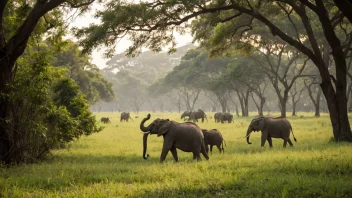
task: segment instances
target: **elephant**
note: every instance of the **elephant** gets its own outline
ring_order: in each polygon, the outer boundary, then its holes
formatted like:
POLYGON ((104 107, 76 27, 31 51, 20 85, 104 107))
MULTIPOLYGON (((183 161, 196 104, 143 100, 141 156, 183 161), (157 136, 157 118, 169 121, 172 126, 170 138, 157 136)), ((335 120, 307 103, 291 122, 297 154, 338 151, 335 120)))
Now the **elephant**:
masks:
POLYGON ((108 123, 111 123, 110 119, 107 117, 102 117, 100 121, 102 122, 100 123, 106 123, 104 124, 108 123))
POLYGON ((121 123, 124 119, 127 123, 129 120, 130 119, 133 121, 132 117, 131 117, 129 112, 122 112, 120 117, 120 121, 121 123))
POLYGON ((203 110, 199 109, 195 111, 191 111, 190 115, 189 116, 189 120, 193 120, 193 122, 198 122, 198 118, 199 120, 201 117, 202 121, 203 122, 204 122, 204 118, 208 121, 207 117, 203 110))
POLYGON ((223 152, 224 154, 224 143, 226 147, 226 143, 222 136, 222 134, 217 129, 205 130, 207 129, 202 129, 202 130, 204 137, 204 143, 206 148, 206 152, 209 153, 209 150, 208 145, 210 146, 210 150, 211 154, 212 152, 213 145, 216 145, 220 152, 220 153, 223 152))
POLYGON ((216 123, 219 122, 220 122, 221 114, 223 113, 220 112, 218 112, 214 114, 214 119, 216 123))
POLYGON ((206 152, 204 141, 204 137, 202 131, 199 126, 195 124, 190 122, 180 123, 166 119, 162 119, 158 118, 153 121, 149 126, 145 127, 144 124, 146 121, 150 119, 151 115, 149 113, 146 118, 141 121, 140 126, 141 131, 144 133, 143 140, 143 158, 146 159, 150 156, 147 154, 146 156, 147 146, 147 139, 149 134, 157 134, 158 137, 163 135, 164 141, 163 146, 160 158, 160 162, 164 161, 170 149, 173 157, 176 162, 178 161, 177 148, 185 152, 193 152, 193 159, 201 160, 200 155, 201 152, 207 161, 209 158, 206 152))
POLYGON ((248 128, 246 137, 247 139, 247 143, 251 145, 251 142, 249 142, 249 138, 252 131, 259 131, 259 129, 262 133, 261 140, 261 146, 263 147, 267 139, 268 143, 269 141, 269 146, 272 147, 272 138, 281 138, 284 140, 283 147, 286 147, 287 143, 287 141, 292 148, 293 145, 289 137, 291 131, 295 142, 297 142, 297 141, 293 133, 292 127, 290 123, 287 119, 280 117, 276 118, 268 117, 260 117, 252 120, 248 128))
POLYGON ((191 111, 184 111, 182 115, 181 114, 181 119, 187 120, 186 119, 186 117, 188 117, 188 119, 191 113, 191 111))
POLYGON ((229 123, 233 122, 233 115, 229 113, 221 113, 220 118, 221 123, 225 123, 223 122, 226 121, 229 123))

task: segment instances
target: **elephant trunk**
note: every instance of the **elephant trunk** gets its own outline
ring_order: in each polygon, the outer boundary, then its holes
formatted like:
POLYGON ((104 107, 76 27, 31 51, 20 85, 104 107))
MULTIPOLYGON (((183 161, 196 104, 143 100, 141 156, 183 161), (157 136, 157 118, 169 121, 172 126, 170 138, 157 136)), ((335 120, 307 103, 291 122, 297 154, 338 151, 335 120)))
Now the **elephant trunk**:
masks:
POLYGON ((150 132, 151 130, 151 125, 150 125, 147 127, 144 126, 144 123, 148 120, 150 119, 149 115, 148 117, 143 119, 140 124, 140 127, 141 131, 146 132, 150 132))
POLYGON ((143 137, 143 158, 146 159, 149 157, 149 154, 146 154, 147 148, 147 140, 149 133, 145 133, 143 137))
POLYGON ((246 139, 248 144, 252 144, 253 143, 249 142, 250 134, 252 131, 250 126, 249 125, 247 132, 246 139))

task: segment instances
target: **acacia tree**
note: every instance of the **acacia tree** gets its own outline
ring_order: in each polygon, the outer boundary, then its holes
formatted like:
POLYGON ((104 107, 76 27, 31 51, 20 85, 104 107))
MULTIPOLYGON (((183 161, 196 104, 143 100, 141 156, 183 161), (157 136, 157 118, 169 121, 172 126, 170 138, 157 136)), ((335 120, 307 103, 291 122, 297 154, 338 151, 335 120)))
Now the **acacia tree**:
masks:
POLYGON ((249 97, 251 96, 258 110, 258 113, 261 117, 263 114, 263 108, 265 101, 264 92, 267 86, 263 69, 243 55, 239 55, 233 56, 231 61, 229 64, 227 72, 227 78, 230 83, 237 94, 242 110, 242 116, 248 116, 248 109, 249 97), (258 97, 260 102, 256 102, 253 96, 253 91, 258 97))
MULTIPOLYGON (((341 41, 348 41, 352 39, 351 33, 346 40, 339 38, 336 32, 340 23, 346 20, 345 16, 350 19, 350 16, 337 1, 327 0, 329 1, 317 0, 312 1, 304 0, 295 1, 280 0, 274 1, 256 0, 252 1, 238 0, 223 1, 219 0, 209 2, 201 0, 179 1, 156 0, 134 4, 110 4, 109 10, 100 12, 97 17, 101 19, 101 25, 93 25, 76 33, 82 37, 81 42, 87 52, 101 44, 111 46, 122 36, 129 34, 133 44, 128 50, 127 54, 134 55, 140 51, 142 45, 158 52, 167 44, 172 43, 170 51, 174 50, 175 42, 173 31, 183 31, 183 27, 190 25, 189 20, 197 17, 196 21, 201 21, 201 26, 195 26, 195 35, 202 44, 216 51, 222 51, 232 46, 233 42, 240 42, 243 36, 255 29, 254 23, 267 27, 266 31, 271 33, 295 48, 310 59, 318 69, 322 80, 320 85, 327 102, 333 129, 333 133, 335 141, 352 141, 352 135, 347 113, 346 78, 347 69, 344 50, 351 50, 341 41), (335 65, 336 77, 332 77, 330 72, 322 56, 324 48, 329 48, 335 65), (290 25, 289 32, 287 27, 288 23, 290 25), (322 45, 325 40, 327 45, 322 45)), ((110 48, 108 52, 112 52, 114 48, 110 48)))
POLYGON ((297 65, 297 61, 299 61, 300 55, 296 50, 290 48, 287 44, 278 42, 273 39, 262 39, 258 42, 261 49, 256 50, 261 54, 259 55, 255 54, 251 57, 261 68, 262 66, 263 71, 267 76, 271 83, 274 88, 279 100, 279 105, 281 112, 281 117, 286 117, 286 106, 289 96, 289 92, 296 81, 299 77, 303 77, 302 73, 306 67, 307 61, 306 59, 303 64, 297 65))

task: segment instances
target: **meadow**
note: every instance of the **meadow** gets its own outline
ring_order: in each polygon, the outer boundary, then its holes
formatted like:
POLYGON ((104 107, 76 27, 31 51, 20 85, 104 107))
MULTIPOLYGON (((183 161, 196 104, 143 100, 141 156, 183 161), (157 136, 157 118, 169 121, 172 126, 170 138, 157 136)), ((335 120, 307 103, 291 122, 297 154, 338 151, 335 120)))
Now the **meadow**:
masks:
MULTIPOLYGON (((119 113, 96 113, 98 120, 103 116, 108 116, 112 122, 108 124, 102 124, 106 128, 99 133, 80 138, 63 149, 55 150, 50 158, 45 161, 32 164, 20 165, 9 168, 0 167, 0 197, 330 197, 352 197, 352 144, 331 142, 332 131, 328 115, 324 114, 319 118, 313 117, 313 113, 302 113, 295 117, 289 117, 297 142, 293 142, 295 147, 282 148, 283 140, 279 139, 273 139, 273 148, 269 148, 267 142, 264 148, 260 147, 260 133, 252 133, 251 138, 252 144, 248 146, 244 137, 249 123, 254 116, 246 118, 235 118, 234 123, 215 123, 213 118, 203 123, 198 123, 201 128, 211 129, 216 128, 221 131, 226 142, 225 153, 221 155, 215 147, 208 162, 202 157, 202 162, 192 161, 192 154, 178 150, 179 162, 175 163, 170 152, 163 164, 159 162, 163 139, 154 135, 148 137, 148 152, 150 156, 146 161, 142 157, 142 134, 139 128, 140 121, 148 114, 142 111, 136 119, 137 114, 131 113, 134 120, 127 123, 119 121, 119 113)), ((180 122, 180 113, 151 113, 151 120, 158 118, 167 118, 180 122)), ((212 113, 207 113, 209 118, 212 113)))

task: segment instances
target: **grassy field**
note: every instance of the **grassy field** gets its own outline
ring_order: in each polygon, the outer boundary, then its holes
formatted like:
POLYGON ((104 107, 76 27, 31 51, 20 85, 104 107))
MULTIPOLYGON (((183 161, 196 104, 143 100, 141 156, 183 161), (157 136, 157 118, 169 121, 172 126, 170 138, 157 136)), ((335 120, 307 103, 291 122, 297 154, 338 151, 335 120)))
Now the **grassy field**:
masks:
MULTIPOLYGON (((52 157, 46 161, 35 164, 17 166, 10 168, 0 168, 0 197, 330 197, 352 197, 352 144, 329 142, 332 132, 328 116, 324 115, 320 118, 314 118, 312 113, 288 118, 292 125, 297 142, 293 142, 295 147, 282 149, 283 139, 273 139, 273 148, 260 147, 260 133, 252 133, 251 138, 253 144, 248 145, 244 137, 249 123, 253 117, 245 118, 235 118, 234 123, 228 124, 215 123, 213 118, 209 122, 199 123, 200 127, 208 129, 216 128, 220 130, 226 141, 225 154, 220 154, 218 150, 214 149, 209 161, 204 160, 197 162, 192 160, 192 154, 178 151, 179 162, 175 163, 170 152, 164 163, 159 163, 163 138, 153 135, 148 138, 148 152, 151 157, 147 160, 142 159, 142 135, 139 129, 140 122, 147 113, 143 112, 138 114, 139 118, 135 118, 136 114, 131 113, 135 121, 119 123, 119 113, 100 113, 96 115, 99 120, 102 116, 109 116, 112 122, 101 132, 87 137, 83 137, 70 145, 65 149, 54 151, 52 157)), ((179 113, 152 113, 152 121, 156 118, 167 118, 181 122, 179 113)))

